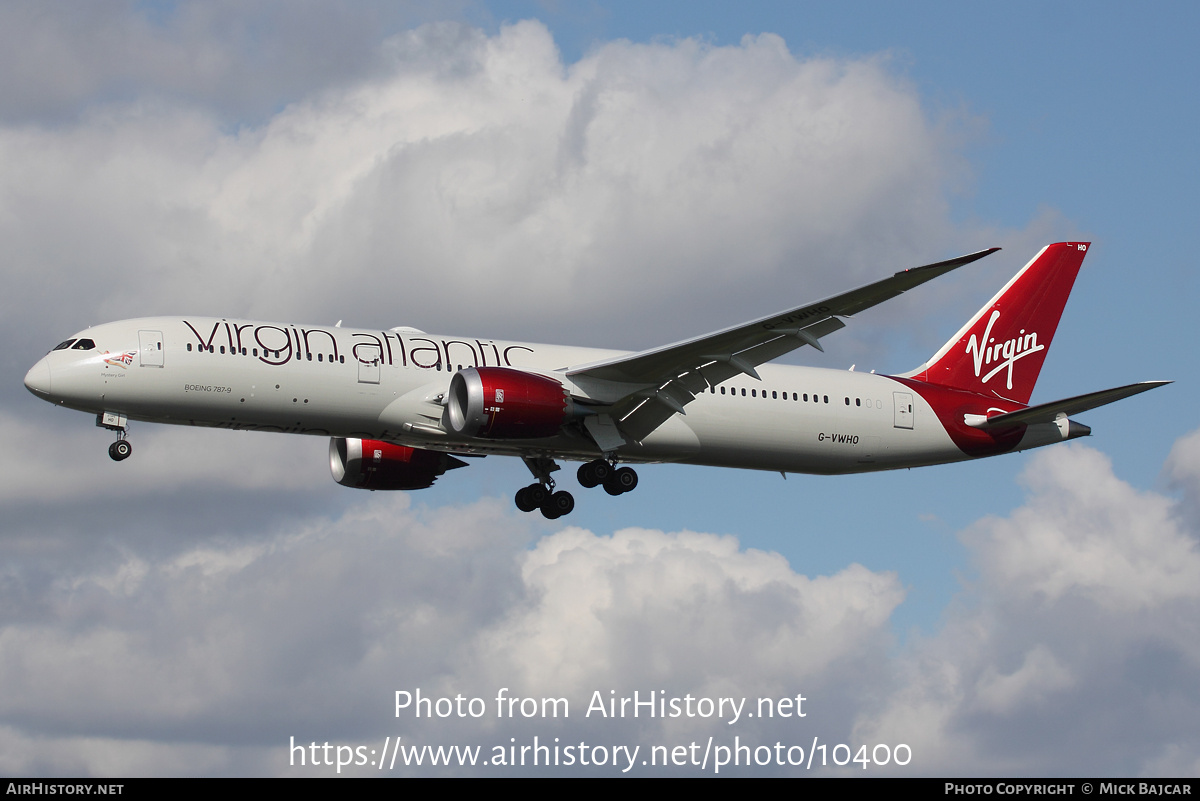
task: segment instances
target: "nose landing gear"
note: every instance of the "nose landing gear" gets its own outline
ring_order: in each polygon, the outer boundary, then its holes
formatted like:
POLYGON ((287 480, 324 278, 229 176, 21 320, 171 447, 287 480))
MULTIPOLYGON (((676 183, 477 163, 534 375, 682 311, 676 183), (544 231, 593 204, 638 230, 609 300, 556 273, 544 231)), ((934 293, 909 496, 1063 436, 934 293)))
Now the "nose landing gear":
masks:
POLYGON ((117 441, 109 446, 108 453, 111 459, 118 462, 127 459, 132 453, 132 445, 127 439, 127 415, 111 412, 104 412, 96 415, 96 426, 117 432, 117 441))

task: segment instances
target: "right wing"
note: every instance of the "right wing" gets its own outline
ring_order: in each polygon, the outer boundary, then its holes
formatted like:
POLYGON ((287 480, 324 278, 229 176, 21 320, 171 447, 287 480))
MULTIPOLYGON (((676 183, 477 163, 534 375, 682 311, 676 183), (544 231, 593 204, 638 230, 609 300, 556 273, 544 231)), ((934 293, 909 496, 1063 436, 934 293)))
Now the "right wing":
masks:
MULTIPOLYGON (((700 392, 742 373, 758 379, 756 367, 806 344, 822 350, 818 339, 845 326, 840 317, 848 317, 879 304, 928 281, 999 250, 992 248, 957 258, 898 272, 890 277, 829 298, 695 338, 641 352, 568 368, 565 372, 571 379, 603 396, 605 383, 619 395, 604 401, 611 403, 604 426, 614 425, 625 437, 639 442, 675 413, 684 414, 684 406, 700 392)), ((607 444, 618 444, 610 435, 607 444)), ((597 439, 602 449, 611 449, 597 439)))

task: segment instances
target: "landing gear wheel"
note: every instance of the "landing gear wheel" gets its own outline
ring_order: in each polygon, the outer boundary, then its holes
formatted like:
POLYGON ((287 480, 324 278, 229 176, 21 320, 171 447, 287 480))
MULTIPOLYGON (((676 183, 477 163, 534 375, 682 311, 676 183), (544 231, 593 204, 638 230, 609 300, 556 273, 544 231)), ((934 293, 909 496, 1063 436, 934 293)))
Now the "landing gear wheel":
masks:
POLYGON ((110 445, 108 451, 110 457, 115 461, 122 461, 128 458, 132 452, 131 444, 126 440, 122 439, 115 442, 110 445))
POLYGON ((527 498, 534 508, 538 508, 542 507, 550 496, 550 493, 545 486, 539 483, 535 483, 526 487, 527 498))
POLYGON ((615 496, 631 491, 638 485, 638 478, 636 473, 632 468, 626 467, 622 467, 613 472, 604 482, 605 491, 609 494, 615 496))
POLYGON ((515 504, 520 511, 527 513, 532 512, 538 506, 529 502, 529 487, 523 487, 517 491, 515 498, 515 504))
POLYGON ((552 520, 566 515, 573 511, 575 503, 572 495, 566 491, 559 491, 549 496, 541 506, 541 511, 544 517, 552 520))
POLYGON ((523 512, 531 512, 543 506, 550 495, 546 488, 541 483, 535 483, 522 488, 516 493, 515 502, 518 509, 523 512))
POLYGON ((581 486, 588 488, 592 488, 605 482, 605 481, 612 472, 612 467, 607 461, 601 459, 582 464, 577 473, 577 478, 581 486))

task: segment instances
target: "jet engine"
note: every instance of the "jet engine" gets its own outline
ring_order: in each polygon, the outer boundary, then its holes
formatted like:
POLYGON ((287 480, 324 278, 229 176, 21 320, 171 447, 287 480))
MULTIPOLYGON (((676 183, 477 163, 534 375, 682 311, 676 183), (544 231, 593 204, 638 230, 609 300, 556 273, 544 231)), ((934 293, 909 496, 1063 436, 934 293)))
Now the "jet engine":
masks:
POLYGON ((373 490, 415 490, 429 487, 445 471, 465 466, 467 463, 445 453, 414 448, 373 440, 335 437, 330 440, 330 466, 334 481, 344 486, 373 490))
POLYGON ((568 391, 556 380, 514 369, 497 367, 472 368, 457 372, 451 379, 447 404, 450 427, 457 434, 472 437, 500 439, 513 438, 541 438, 554 436, 565 422, 575 416, 576 412, 568 391))

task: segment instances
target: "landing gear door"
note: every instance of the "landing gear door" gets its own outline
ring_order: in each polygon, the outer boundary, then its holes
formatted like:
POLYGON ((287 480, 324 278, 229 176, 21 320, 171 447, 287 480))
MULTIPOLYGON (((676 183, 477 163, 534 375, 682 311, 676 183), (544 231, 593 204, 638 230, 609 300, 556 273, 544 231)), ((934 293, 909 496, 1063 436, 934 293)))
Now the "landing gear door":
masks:
POLYGON ((139 358, 141 367, 164 367, 163 338, 162 333, 158 331, 139 330, 139 358))
POLYGON ((912 430, 914 427, 914 417, 913 394, 905 392, 894 392, 895 416, 894 427, 900 429, 907 429, 912 430))
POLYGON ((358 361, 358 383, 380 384, 380 373, 381 351, 380 346, 359 344, 355 349, 358 361))

